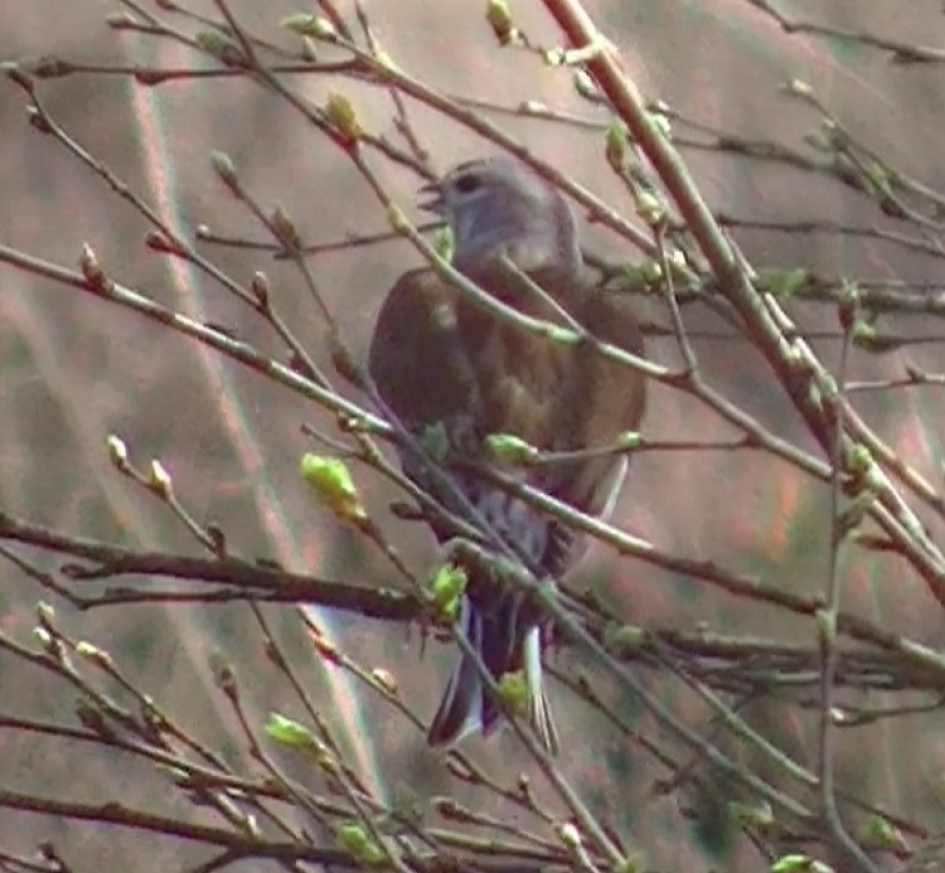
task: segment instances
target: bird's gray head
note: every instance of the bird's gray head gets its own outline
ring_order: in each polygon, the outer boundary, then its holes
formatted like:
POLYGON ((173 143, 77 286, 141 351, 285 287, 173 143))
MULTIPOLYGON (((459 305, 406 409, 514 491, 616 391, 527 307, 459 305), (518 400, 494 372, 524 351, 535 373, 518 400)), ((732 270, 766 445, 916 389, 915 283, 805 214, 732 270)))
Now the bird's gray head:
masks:
POLYGON ((549 268, 571 272, 577 271, 580 260, 575 220, 568 204, 560 192, 525 165, 509 157, 499 156, 463 163, 446 173, 439 183, 425 188, 422 193, 433 195, 431 199, 421 203, 422 208, 443 216, 451 226, 454 246, 453 265, 463 271, 482 269, 504 253, 521 269, 529 272, 549 268))

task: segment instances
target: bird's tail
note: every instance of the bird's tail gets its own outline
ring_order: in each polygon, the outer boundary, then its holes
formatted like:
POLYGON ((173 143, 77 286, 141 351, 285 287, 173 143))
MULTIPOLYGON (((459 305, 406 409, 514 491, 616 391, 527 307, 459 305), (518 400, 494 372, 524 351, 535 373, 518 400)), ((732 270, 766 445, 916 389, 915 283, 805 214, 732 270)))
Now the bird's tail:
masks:
MULTIPOLYGON (((523 605, 523 595, 518 592, 497 592, 494 585, 488 586, 490 596, 483 596, 470 581, 460 609, 459 624, 470 644, 480 657, 496 683, 504 673, 522 670, 525 678, 529 722, 542 746, 552 755, 558 752, 558 737, 542 681, 542 657, 546 627, 536 617, 533 610, 523 605)), ((450 744, 476 730, 488 734, 501 722, 503 715, 501 705, 485 687, 478 666, 461 652, 428 733, 428 742, 432 745, 450 744)))

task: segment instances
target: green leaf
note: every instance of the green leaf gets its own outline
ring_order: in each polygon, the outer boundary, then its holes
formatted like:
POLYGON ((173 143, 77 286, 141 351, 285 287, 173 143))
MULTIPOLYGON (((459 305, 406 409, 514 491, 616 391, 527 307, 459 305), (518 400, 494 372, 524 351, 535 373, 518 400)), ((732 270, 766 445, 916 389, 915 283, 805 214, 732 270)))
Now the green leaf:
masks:
POLYGON ((363 824, 354 820, 337 824, 334 829, 335 835, 340 845, 361 863, 371 866, 377 866, 386 862, 385 854, 380 847, 371 837, 363 824))
POLYGON ((797 853, 783 856, 775 861, 771 866, 772 873, 833 873, 833 868, 823 862, 801 853, 797 853))
POLYGON ((909 341, 901 336, 880 333, 871 325, 859 319, 852 328, 852 343, 858 348, 875 353, 887 353, 899 350, 909 341))
POLYGON ((846 449, 845 456, 845 465, 848 472, 858 477, 866 474, 871 468, 874 462, 872 455, 868 447, 861 443, 857 443, 846 449))
POLYGON ((452 231, 450 227, 445 227, 438 230, 435 235, 433 245, 436 252, 442 259, 448 263, 452 263, 455 247, 452 231))
POLYGON ((652 635, 647 631, 637 626, 611 623, 605 627, 603 641, 606 651, 613 656, 620 658, 628 657, 633 653, 637 653, 652 641, 652 635))
POLYGON ((326 113, 342 135, 350 143, 354 143, 363 137, 365 131, 360 124, 353 104, 347 96, 339 93, 331 93, 326 104, 326 113))
POLYGON ((605 136, 605 155, 610 166, 616 171, 621 171, 625 164, 628 145, 628 138, 626 126, 619 118, 612 118, 607 128, 605 136))
POLYGON ((755 804, 732 801, 729 806, 730 815, 735 822, 754 828, 770 828, 775 822, 774 816, 770 806, 767 802, 761 801, 755 804))
POLYGON ((243 55, 236 44, 227 39, 223 34, 217 31, 197 31, 195 41, 201 49, 222 63, 229 66, 240 64, 245 60, 243 55))
POLYGON ((445 425, 440 421, 425 427, 421 435, 420 440, 424 450, 437 464, 444 464, 450 452, 450 439, 445 425))
POLYGON ((870 164, 865 168, 868 185, 867 184, 868 193, 876 200, 884 200, 892 195, 892 191, 891 180, 888 171, 881 165, 875 162, 870 164))
POLYGON ((896 851, 907 849, 908 845, 901 831, 884 818, 878 815, 871 815, 867 821, 864 831, 872 844, 896 851))
POLYGON ((513 434, 505 433, 488 434, 484 441, 484 447, 496 460, 510 465, 525 466, 533 464, 539 460, 540 452, 533 446, 523 439, 513 434))
POLYGON ((319 498, 341 519, 359 524, 367 520, 367 514, 361 502, 356 488, 347 465, 340 459, 306 453, 302 459, 300 469, 303 478, 319 498))
POLYGON ((311 750, 317 750, 320 744, 306 727, 295 721, 278 713, 270 713, 265 726, 265 734, 277 742, 290 747, 311 750))
POLYGON ((759 270, 757 286, 760 290, 770 293, 779 298, 788 298, 793 296, 807 284, 809 276, 806 270, 800 268, 789 271, 773 269, 759 270))
POLYGON ((500 45, 505 46, 514 40, 515 30, 508 4, 503 0, 488 0, 487 4, 486 17, 489 24, 500 45))
POLYGON ((215 150, 211 152, 210 160, 212 169, 227 186, 234 189, 238 188, 238 178, 236 168, 232 158, 225 152, 215 150))
POLYGON ((297 13, 286 17, 280 21, 280 26, 292 31, 302 36, 314 37, 320 39, 333 39, 338 35, 331 22, 325 17, 304 13, 297 13))
POLYGON ((456 620, 468 580, 467 572, 463 567, 452 563, 446 563, 439 566, 435 571, 429 587, 433 597, 433 601, 440 616, 448 622, 452 622, 456 620))
POLYGON ((508 709, 520 715, 524 715, 528 712, 529 704, 529 693, 524 670, 505 672, 499 677, 498 686, 499 696, 508 709))

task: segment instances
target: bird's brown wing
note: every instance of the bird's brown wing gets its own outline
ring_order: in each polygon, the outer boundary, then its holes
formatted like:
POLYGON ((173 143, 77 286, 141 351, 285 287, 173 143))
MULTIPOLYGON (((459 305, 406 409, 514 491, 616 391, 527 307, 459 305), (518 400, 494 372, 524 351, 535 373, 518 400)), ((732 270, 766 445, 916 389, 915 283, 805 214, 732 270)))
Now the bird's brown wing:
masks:
MULTIPOLYGON (((499 319, 461 299, 457 304, 459 331, 471 362, 479 405, 475 418, 483 434, 500 432, 513 433, 539 449, 558 452, 611 447, 622 432, 636 430, 642 417, 646 395, 644 374, 605 358, 592 338, 638 355, 643 353, 642 336, 630 300, 581 283, 572 274, 545 272, 532 278, 591 335, 586 341, 575 344, 557 343, 499 319)), ((527 469, 520 478, 588 514, 599 515, 611 506, 626 469, 626 458, 612 455, 527 469)), ((556 524, 554 542, 541 564, 545 572, 558 575, 574 563, 582 552, 580 540, 556 524)), ((475 278, 498 296, 513 297, 504 284, 521 280, 491 273, 475 278)), ((553 321, 561 321, 537 298, 520 299, 516 307, 530 315, 553 321)))
POLYGON ((387 295, 377 319, 369 351, 369 370, 382 398, 410 429, 420 430, 427 425, 447 420, 468 410, 475 384, 470 361, 460 341, 456 308, 457 291, 428 268, 404 273, 387 295))
MULTIPOLYGON (((559 391, 553 428, 558 437, 550 448, 560 451, 602 448, 613 446, 621 434, 638 428, 643 414, 646 398, 646 379, 642 373, 602 357, 595 342, 589 340, 573 348, 567 369, 568 375, 559 391)), ((539 484, 549 494, 589 515, 606 517, 613 508, 629 464, 625 456, 606 455, 557 464, 546 469, 539 484)), ((629 298, 603 293, 593 288, 573 307, 571 313, 595 339, 640 356, 644 353, 642 335, 629 298)), ((546 560, 548 571, 559 575, 575 564, 586 550, 586 538, 576 533, 573 528, 556 523, 551 529, 546 560)))
MULTIPOLYGON (((591 342, 568 345, 553 342, 505 322, 467 300, 431 270, 423 269, 406 273, 391 290, 378 317, 369 357, 369 369, 382 397, 407 426, 418 432, 428 425, 466 420, 477 439, 496 433, 513 433, 537 448, 553 452, 610 446, 621 433, 638 427, 645 400, 645 378, 639 373, 605 359, 591 342)), ((625 460, 613 456, 557 464, 520 471, 522 480, 594 516, 606 508, 625 471, 625 460)), ((642 355, 642 337, 626 297, 555 283, 575 281, 550 274, 535 278, 596 338, 642 355)), ((544 572, 558 575, 574 562, 582 551, 580 540, 557 525, 548 552, 538 560, 544 572)), ((518 281, 492 272, 474 278, 502 299, 513 296, 504 283, 518 281)), ((408 462, 407 473, 422 481, 423 473, 408 462)), ((538 301, 529 314, 548 317, 538 301)))
MULTIPOLYGON (((646 380, 642 373, 608 359, 601 354, 596 343, 590 339, 573 348, 567 370, 568 376, 559 395, 554 430, 561 435, 554 448, 565 450, 612 446, 622 432, 637 430, 641 420, 646 400, 646 380)), ((590 289, 572 312, 575 317, 595 340, 615 346, 638 356, 643 354, 642 335, 629 298, 590 289)), ((602 457, 565 466, 556 476, 555 490, 562 499, 590 514, 599 515, 608 501, 614 469, 620 467, 619 457, 602 457)))

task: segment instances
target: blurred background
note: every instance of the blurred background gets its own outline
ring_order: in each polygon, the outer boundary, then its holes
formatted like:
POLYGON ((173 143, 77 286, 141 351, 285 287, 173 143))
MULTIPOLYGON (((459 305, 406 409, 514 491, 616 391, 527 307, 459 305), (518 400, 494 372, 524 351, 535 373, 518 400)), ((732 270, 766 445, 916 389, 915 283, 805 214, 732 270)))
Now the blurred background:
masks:
MULTIPOLYGON (((399 583, 378 550, 317 506, 297 476, 299 457, 311 445, 299 427, 327 421, 319 408, 135 314, 0 262, 0 510, 55 529, 147 549, 201 553, 178 519, 109 464, 105 439, 117 433, 141 466, 157 457, 171 473, 177 495, 198 522, 218 524, 241 556, 277 560, 288 569, 366 584, 399 583)), ((213 64, 175 41, 109 29, 104 19, 121 5, 93 0, 5 0, 0 19, 0 62, 55 56, 90 70, 37 84, 40 100, 68 134, 187 238, 203 223, 222 235, 264 240, 262 229, 209 169, 213 149, 230 154, 245 188, 265 206, 284 205, 306 244, 388 230, 385 214, 349 161, 284 101, 239 76, 188 76, 148 89, 120 71, 137 67, 211 69, 213 64)), ((619 47, 625 67, 644 93, 711 131, 798 148, 820 122, 816 111, 778 92, 788 79, 805 80, 851 133, 894 167, 935 189, 945 184, 942 69, 894 64, 877 48, 834 37, 786 33, 746 0, 588 0, 585 6, 619 47)), ((803 594, 822 592, 829 568, 828 491, 765 453, 648 452, 635 459, 617 516, 622 525, 667 553, 716 562, 803 594)), ((277 359, 285 350, 251 312, 206 276, 145 249, 146 222, 120 195, 27 120, 25 93, 7 80, 0 83, 0 244, 72 269, 88 243, 109 275, 177 310, 220 324, 277 359)), ((542 65, 533 53, 497 47, 480 2, 366 1, 365 8, 380 44, 401 69, 445 94, 493 105, 482 113, 628 217, 634 209, 604 160, 605 112, 577 96, 570 71, 542 65), (515 117, 513 109, 528 99, 583 120, 581 125, 515 117)), ((57 600, 58 621, 69 634, 109 649, 133 683, 239 768, 253 769, 230 708, 212 682, 210 657, 219 651, 233 666, 257 725, 274 709, 300 717, 294 696, 265 657, 260 633, 246 606, 156 604, 78 612, 57 600)), ((654 797, 654 762, 556 685, 551 692, 568 755, 561 766, 603 818, 657 866, 695 863, 736 848, 682 808, 706 810, 711 798, 654 797)), ((363 776, 382 796, 476 793, 455 784, 414 724, 313 654, 293 608, 266 613, 323 713, 344 737, 363 776)), ((575 585, 592 587, 628 621, 653 629, 734 631, 812 643, 814 627, 597 546, 576 574, 575 585)), ((869 227, 883 221, 873 201, 823 177, 701 146, 682 152, 709 205, 732 216, 774 222, 811 220, 869 227)), ((0 728, 0 788, 127 804, 190 818, 192 809, 149 768, 103 751, 0 728)), ((885 721, 845 734, 838 759, 843 784, 934 830, 940 820, 945 754, 937 715, 885 721)), ((754 229, 734 233, 754 266, 924 284, 933 294, 940 263, 866 237, 754 229)), ((317 619, 343 650, 369 668, 388 669, 413 712, 428 720, 448 674, 453 650, 404 627, 320 610, 317 619)), ((392 242, 318 255, 311 268, 356 355, 363 356, 380 299, 399 274, 421 261, 406 243, 392 242)), ((0 817, 0 847, 25 853, 47 838, 83 868, 103 858, 141 870, 165 869, 185 852, 177 841, 7 810, 0 817)), ((814 450, 787 398, 750 344, 697 333, 721 329, 717 318, 688 311, 704 378, 776 433, 814 450)), ((941 609, 901 561, 859 555, 844 568, 844 608, 938 649, 944 627, 941 609)), ((943 392, 933 387, 878 394, 857 404, 866 419, 895 450, 938 488, 943 392)), ((782 2, 785 14, 920 45, 942 32, 942 6, 932 0, 782 2)), ((324 324, 293 268, 250 249, 203 245, 201 252, 241 283, 261 268, 271 279, 273 301, 313 355, 328 368, 324 324)), ((63 723, 73 719, 74 691, 34 664, 0 650, 0 710, 63 723)), ((736 435, 691 398, 655 386, 643 432, 654 439, 724 438, 736 435)), ((387 92, 343 76, 299 75, 284 80, 319 106, 334 92, 350 97, 367 131, 398 139, 387 92)), ((446 117, 408 100, 409 120, 438 170, 497 148, 446 117)), ((42 590, 10 562, 0 564, 0 630, 28 644, 42 590)), ((421 576, 437 555, 423 527, 392 520, 386 506, 393 495, 366 473, 360 480, 373 512, 421 576)), ((900 376, 906 362, 932 372, 945 370, 941 345, 930 342, 883 356, 855 353, 851 369, 858 380, 900 376)), ((753 722, 807 766, 816 760, 809 726, 776 708, 759 707, 753 722)), ((286 47, 298 44, 278 23, 299 6, 231 0, 243 28, 286 47)), ((504 777, 527 764, 511 735, 469 741, 469 754, 504 777)), ((563 39, 540 3, 521 0, 511 8, 516 22, 536 44, 554 47, 563 39)), ((412 217, 417 176, 374 152, 367 158, 412 217)), ((611 233, 586 225, 586 245, 616 262, 639 256, 611 233)), ((832 307, 797 306, 791 311, 807 328, 838 329, 832 307)), ((935 334, 937 322, 925 316, 895 322, 901 333, 935 334)), ((678 362, 674 340, 653 339, 647 354, 660 362, 678 362)), ((829 338, 813 342, 827 367, 836 367, 840 345, 829 338)), ((682 696, 665 701, 696 725, 705 714, 682 696)), ((625 715, 652 732, 648 717, 627 700, 625 715)), ((213 5, 194 1, 187 8, 216 16, 213 5)), ((580 656, 567 652, 560 664, 582 667, 580 656)), ((155 10, 192 34, 194 24, 155 10)), ((682 140, 699 139, 691 128, 674 127, 682 140)))

